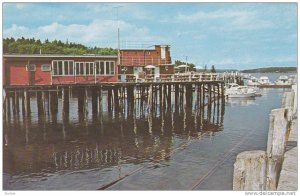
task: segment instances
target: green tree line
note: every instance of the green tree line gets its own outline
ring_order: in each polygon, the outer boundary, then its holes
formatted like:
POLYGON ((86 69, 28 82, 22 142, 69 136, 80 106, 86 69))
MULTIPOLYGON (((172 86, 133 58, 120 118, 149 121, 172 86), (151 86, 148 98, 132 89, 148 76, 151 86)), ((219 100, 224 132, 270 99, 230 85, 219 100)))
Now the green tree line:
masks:
POLYGON ((26 38, 22 37, 17 39, 13 38, 3 38, 3 53, 6 54, 62 54, 68 54, 79 55, 88 54, 111 55, 117 55, 117 50, 112 48, 106 48, 92 47, 88 47, 78 43, 72 42, 67 42, 69 41, 64 42, 57 40, 50 41, 47 39, 43 41, 39 39, 30 38, 26 38))
POLYGON ((206 65, 205 65, 203 69, 196 69, 196 68, 195 64, 191 63, 183 62, 179 60, 175 60, 175 66, 183 65, 183 64, 185 65, 186 63, 189 67, 191 71, 196 71, 208 73, 216 73, 216 70, 214 65, 212 65, 210 70, 209 71, 206 65))
POLYGON ((190 70, 196 70, 196 66, 194 64, 190 63, 183 62, 179 60, 175 60, 175 66, 183 65, 184 63, 184 65, 187 64, 189 66, 190 70))

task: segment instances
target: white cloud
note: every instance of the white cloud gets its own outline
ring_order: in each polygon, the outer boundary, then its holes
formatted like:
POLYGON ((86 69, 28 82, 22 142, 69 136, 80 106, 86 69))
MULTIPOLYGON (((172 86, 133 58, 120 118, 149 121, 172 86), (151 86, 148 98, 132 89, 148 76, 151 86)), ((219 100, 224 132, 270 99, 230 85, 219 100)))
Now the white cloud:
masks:
POLYGON ((210 28, 218 30, 242 29, 252 29, 271 28, 275 25, 270 21, 264 20, 259 17, 259 13, 255 11, 239 10, 223 10, 221 9, 219 10, 207 12, 203 11, 199 11, 191 14, 185 14, 179 13, 176 18, 178 22, 194 23, 205 24, 209 26, 210 28))
MULTIPOLYGON (((4 29, 3 34, 4 37, 32 37, 43 40, 47 38, 50 40, 58 39, 63 41, 67 40, 92 46, 98 46, 117 47, 117 26, 116 21, 112 20, 102 20, 98 19, 91 22, 87 24, 75 24, 65 25, 55 22, 51 24, 37 27, 29 28, 30 27, 20 26, 13 24, 10 28, 4 29)), ((120 26, 121 40, 134 40, 137 42, 150 41, 154 43, 161 42, 164 40, 162 37, 151 35, 150 31, 146 27, 142 27, 131 24, 124 21, 120 21, 120 26)))

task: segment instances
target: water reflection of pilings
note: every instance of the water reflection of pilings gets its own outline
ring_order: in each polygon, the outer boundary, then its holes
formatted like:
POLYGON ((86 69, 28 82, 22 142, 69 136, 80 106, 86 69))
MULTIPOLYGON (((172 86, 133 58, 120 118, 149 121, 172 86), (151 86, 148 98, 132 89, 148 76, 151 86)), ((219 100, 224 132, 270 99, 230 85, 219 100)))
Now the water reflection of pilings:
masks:
MULTIPOLYGON (((86 127, 79 123, 72 123, 72 119, 66 118, 61 122, 57 121, 57 115, 51 115, 51 118, 45 117, 38 118, 38 123, 31 122, 30 116, 23 121, 23 125, 17 128, 15 122, 11 126, 6 122, 4 126, 7 148, 13 151, 15 155, 8 161, 13 161, 13 165, 22 171, 27 170, 36 170, 44 168, 46 162, 48 169, 56 170, 94 168, 107 165, 111 166, 118 165, 120 162, 139 163, 145 160, 161 160, 168 159, 170 154, 174 135, 185 138, 200 138, 204 133, 221 131, 223 125, 224 105, 220 104, 221 100, 216 99, 211 103, 207 102, 207 95, 203 96, 199 90, 206 90, 198 87, 189 95, 193 98, 177 96, 178 103, 175 105, 176 91, 171 90, 171 101, 167 98, 168 94, 160 94, 158 90, 153 108, 149 107, 149 99, 145 90, 141 95, 137 94, 136 104, 132 106, 127 101, 120 99, 119 112, 107 109, 112 116, 108 117, 104 113, 92 112, 98 115, 93 115, 92 121, 86 127), (28 148, 18 147, 16 140, 23 139, 15 135, 17 129, 25 129, 24 138, 25 143, 28 148), (25 163, 17 157, 24 157, 25 155, 28 159, 25 163), (194 103, 189 106, 179 104, 189 102, 194 103), (35 146, 39 141, 39 148, 37 149, 29 146, 35 146), (86 130, 90 131, 88 135, 82 135, 86 130), (198 103, 198 99, 204 100, 198 103), (67 145, 64 141, 68 140, 67 145), (160 99, 160 96, 166 99, 160 99)), ((187 93, 184 88, 178 95, 187 93)), ((101 103, 98 96, 98 104, 101 103)), ((99 108, 104 107, 104 105, 96 107, 99 108)), ((166 87, 162 85, 162 90, 166 87)))

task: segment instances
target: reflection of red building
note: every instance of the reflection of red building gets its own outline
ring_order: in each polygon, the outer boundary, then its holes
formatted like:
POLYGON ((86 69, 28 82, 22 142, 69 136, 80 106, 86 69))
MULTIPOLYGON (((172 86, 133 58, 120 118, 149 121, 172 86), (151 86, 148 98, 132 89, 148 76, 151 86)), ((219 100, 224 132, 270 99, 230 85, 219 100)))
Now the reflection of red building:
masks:
POLYGON ((155 44, 154 49, 121 49, 120 52, 120 59, 119 74, 133 74, 137 75, 139 72, 143 71, 150 72, 150 70, 151 70, 153 74, 163 75, 164 74, 173 74, 174 72, 174 66, 171 65, 170 46, 168 45, 156 45, 155 44), (154 70, 149 69, 143 69, 148 65, 153 65, 157 68, 152 69, 154 70))
POLYGON ((117 56, 83 55, 3 55, 3 85, 40 85, 63 84, 90 83, 117 82, 118 70, 116 64, 117 60, 117 56))

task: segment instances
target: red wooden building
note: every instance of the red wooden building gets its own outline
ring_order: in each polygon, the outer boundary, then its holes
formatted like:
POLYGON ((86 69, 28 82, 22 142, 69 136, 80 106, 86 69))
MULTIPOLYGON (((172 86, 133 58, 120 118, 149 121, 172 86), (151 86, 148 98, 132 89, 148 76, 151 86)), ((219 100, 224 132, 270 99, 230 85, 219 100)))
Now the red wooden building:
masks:
POLYGON ((150 49, 121 49, 120 51, 120 55, 119 74, 130 74, 137 75, 141 72, 145 71, 147 73, 151 73, 157 75, 170 74, 174 74, 174 66, 172 66, 171 61, 170 50, 170 46, 168 45, 155 45, 154 48, 150 49), (148 65, 152 65, 156 67, 152 69, 146 69, 144 68, 148 65))
POLYGON ((3 55, 3 85, 41 85, 64 84, 78 84, 93 83, 116 82, 118 81, 118 77, 117 56, 87 55, 21 55, 3 55))

